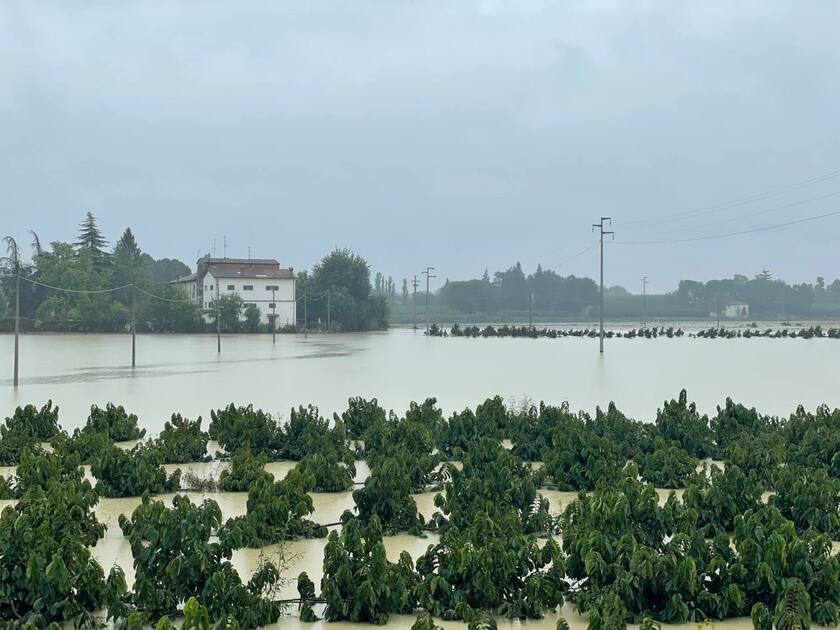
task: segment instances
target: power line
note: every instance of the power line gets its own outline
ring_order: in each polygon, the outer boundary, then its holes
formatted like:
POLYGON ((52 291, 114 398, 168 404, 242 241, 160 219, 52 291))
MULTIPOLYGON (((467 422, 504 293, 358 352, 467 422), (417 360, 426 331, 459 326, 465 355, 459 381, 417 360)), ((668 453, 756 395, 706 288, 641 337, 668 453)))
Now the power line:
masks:
POLYGON ((614 244, 625 245, 645 245, 662 244, 681 243, 701 241, 732 237, 772 230, 813 221, 833 216, 840 215, 840 210, 776 224, 743 230, 726 233, 687 238, 663 240, 633 241, 614 241, 614 244))
POLYGON ((59 287, 40 282, 36 280, 20 275, 20 279, 21 279, 32 284, 54 290, 77 294, 102 294, 116 292, 134 286, 133 284, 128 284, 113 288, 94 290, 81 290, 59 287))
MULTIPOLYGON (((715 226, 726 223, 730 223, 782 210, 807 204, 816 201, 820 201, 840 195, 840 191, 835 191, 830 193, 788 203, 746 214, 740 215, 692 226, 691 229, 695 229, 715 226)), ((667 233, 677 233, 675 230, 667 233)))
POLYGON ((840 169, 821 175, 812 177, 805 180, 762 192, 718 204, 703 206, 687 211, 664 215, 657 218, 629 222, 621 224, 622 229, 640 228, 679 220, 751 203, 779 194, 832 179, 840 175, 840 169))

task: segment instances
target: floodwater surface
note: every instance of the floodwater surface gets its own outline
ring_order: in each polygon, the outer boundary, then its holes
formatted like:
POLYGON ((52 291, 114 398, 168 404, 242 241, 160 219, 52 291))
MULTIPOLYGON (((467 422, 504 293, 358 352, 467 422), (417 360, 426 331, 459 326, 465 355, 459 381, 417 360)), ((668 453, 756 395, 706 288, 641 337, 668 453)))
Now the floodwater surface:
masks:
POLYGON ((607 339, 605 354, 599 355, 597 339, 488 339, 432 338, 406 328, 386 332, 337 335, 278 335, 274 346, 269 335, 223 335, 221 355, 217 353, 215 335, 140 335, 137 339, 137 368, 131 369, 129 335, 22 335, 19 390, 11 388, 13 336, 0 334, 0 413, 9 414, 18 404, 54 401, 61 407, 60 422, 68 430, 84 424, 90 405, 114 402, 139 415, 141 424, 154 435, 174 411, 193 418, 232 402, 249 404, 286 418, 292 406, 313 403, 326 415, 344 410, 350 396, 376 397, 384 407, 402 413, 410 401, 435 396, 446 413, 476 405, 491 395, 552 403, 569 402, 572 408, 589 411, 613 401, 630 417, 651 421, 664 400, 675 397, 684 386, 702 411, 710 413, 728 396, 767 413, 787 415, 800 403, 810 408, 822 403, 840 407, 840 389, 836 385, 836 374, 840 373, 840 341, 831 339, 607 339))
MULTIPOLYGON (((840 370, 840 341, 827 339, 763 339, 707 340, 699 339, 607 340, 605 355, 599 355, 597 339, 484 339, 428 338, 419 332, 403 329, 380 333, 278 337, 274 346, 269 335, 224 336, 220 355, 213 335, 145 335, 137 337, 137 368, 130 368, 130 338, 126 335, 26 335, 21 338, 21 383, 17 391, 11 387, 13 337, 0 335, 0 411, 8 416, 16 405, 54 400, 61 408, 60 422, 67 430, 83 425, 91 404, 119 403, 138 415, 151 436, 157 433, 173 412, 208 418, 210 410, 232 403, 250 404, 286 418, 290 407, 312 402, 326 415, 344 410, 349 396, 377 397, 383 406, 401 412, 412 402, 434 395, 446 413, 478 404, 491 395, 557 404, 568 400, 572 408, 593 411, 596 405, 606 406, 612 399, 626 414, 641 420, 653 420, 658 407, 685 387, 702 412, 711 412, 728 396, 767 413, 787 415, 799 404, 840 406, 836 377, 840 370)), ((109 529, 93 551, 107 572, 115 562, 122 566, 130 583, 135 579, 130 546, 117 525, 120 513, 130 514, 141 499, 101 499, 95 511, 109 529)), ((317 585, 321 581, 324 540, 302 540, 285 545, 282 553, 288 560, 286 597, 296 596, 296 575, 305 570, 317 585)), ((345 509, 354 509, 351 491, 332 494, 313 494, 316 522, 335 523, 345 509)), ((394 561, 404 549, 416 560, 436 538, 402 535, 385 537, 387 555, 394 561)), ((210 497, 219 503, 225 518, 245 513, 246 493, 188 493, 195 502, 210 497)), ((258 566, 261 553, 275 560, 280 547, 273 545, 262 550, 237 550, 231 560, 245 581, 258 566)), ((275 627, 338 630, 371 626, 340 623, 301 624, 294 607, 275 627)), ((499 628, 553 629, 558 616, 554 613, 539 621, 499 620, 499 628)), ((218 477, 226 462, 181 465, 201 477, 218 477)), ((576 493, 543 490, 556 514, 576 493)), ((434 492, 414 495, 419 511, 428 518, 434 511, 434 492)), ((585 629, 588 623, 567 604, 562 612, 573 629, 585 629)), ((748 630, 753 624, 746 618, 714 623, 716 628, 748 630)), ((391 616, 387 627, 410 629, 415 616, 391 616)), ((279 478, 285 475, 295 463, 277 462, 266 467, 279 478)), ((357 481, 364 481, 368 471, 364 462, 357 462, 357 481)), ((463 623, 435 621, 446 628, 464 628, 463 623)), ((160 497, 169 503, 173 494, 160 497)))

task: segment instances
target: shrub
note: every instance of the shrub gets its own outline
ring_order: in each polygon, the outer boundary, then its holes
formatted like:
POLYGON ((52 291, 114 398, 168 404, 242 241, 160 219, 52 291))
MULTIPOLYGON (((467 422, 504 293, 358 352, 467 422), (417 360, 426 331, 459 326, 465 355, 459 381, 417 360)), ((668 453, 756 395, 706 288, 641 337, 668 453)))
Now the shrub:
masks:
POLYGON ((268 457, 263 453, 255 455, 251 452, 249 443, 245 443, 233 457, 229 468, 221 472, 219 484, 219 490, 226 492, 247 492, 258 479, 272 477, 264 468, 268 457))
POLYGON ((675 441, 692 456, 700 459, 714 457, 719 453, 714 442, 714 434, 709 425, 708 417, 697 412, 695 403, 688 404, 686 390, 681 390, 678 400, 665 401, 662 409, 657 412, 656 425, 660 436, 667 442, 675 441))
POLYGON ((229 454, 237 452, 247 443, 252 451, 257 454, 264 453, 269 461, 281 459, 283 455, 283 434, 281 429, 272 417, 261 410, 254 410, 252 404, 245 407, 236 407, 232 402, 227 408, 211 412, 211 422, 208 429, 210 438, 218 442, 225 450, 229 454))
POLYGON ((653 452, 645 455, 640 470, 642 478, 659 488, 680 488, 685 487, 687 481, 695 473, 698 462, 685 449, 681 448, 677 442, 666 443, 660 438, 656 438, 653 452))
POLYGON ((112 441, 128 441, 141 439, 145 434, 147 430, 138 428, 138 417, 134 414, 127 413, 123 406, 116 406, 111 403, 107 403, 105 409, 100 408, 96 405, 91 406, 90 414, 82 431, 102 434, 112 441))
POLYGON ((417 579, 413 569, 413 563, 408 553, 403 550, 397 563, 391 563, 387 559, 379 521, 375 516, 366 527, 358 519, 352 519, 344 524, 340 534, 336 531, 331 532, 324 553, 322 588, 322 596, 326 601, 324 616, 327 621, 346 621, 385 624, 391 614, 409 614, 416 608, 413 593, 417 579))
POLYGON ((172 414, 171 421, 166 422, 158 438, 153 442, 152 446, 157 452, 162 462, 169 464, 179 464, 209 461, 210 457, 207 453, 207 446, 209 435, 201 430, 201 417, 194 421, 183 418, 180 414, 172 414))
POLYGON ((58 407, 53 407, 51 400, 39 409, 32 404, 21 407, 17 407, 12 416, 6 418, 4 424, 0 426, 0 465, 13 465, 18 462, 23 449, 49 440, 59 434, 58 415, 58 407))
POLYGON ((177 490, 180 482, 180 469, 168 475, 160 463, 156 453, 144 446, 139 445, 128 451, 112 445, 95 455, 91 464, 91 473, 97 480, 96 491, 100 496, 116 497, 140 496, 146 493, 159 494, 177 490))

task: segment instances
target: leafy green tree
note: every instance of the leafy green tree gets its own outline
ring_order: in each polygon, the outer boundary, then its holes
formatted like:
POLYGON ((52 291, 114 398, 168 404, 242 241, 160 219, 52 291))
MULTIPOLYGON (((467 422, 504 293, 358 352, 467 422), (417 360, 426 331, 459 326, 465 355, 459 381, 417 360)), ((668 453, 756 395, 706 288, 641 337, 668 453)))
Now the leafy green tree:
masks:
POLYGON ((233 456, 230 467, 221 472, 219 482, 219 490, 226 492, 246 492, 260 479, 264 478, 268 479, 272 476, 264 468, 267 461, 266 453, 252 454, 250 444, 246 442, 233 456))
POLYGON ((466 530, 451 528, 443 532, 438 543, 430 547, 416 563, 421 582, 416 591, 420 605, 434 615, 449 619, 458 618, 468 622, 474 620, 477 612, 483 611, 515 618, 540 618, 546 609, 554 609, 562 605, 568 585, 564 578, 564 559, 560 547, 550 538, 541 548, 535 536, 522 533, 520 520, 514 512, 492 517, 480 512, 466 530))
POLYGON ((709 425, 708 417, 697 412, 695 403, 688 403, 686 390, 682 390, 677 400, 665 401, 662 409, 657 411, 656 426, 662 438, 667 442, 675 441, 692 456, 702 459, 716 456, 718 452, 714 440, 714 434, 709 425))
POLYGON ((247 511, 245 515, 228 520, 219 536, 232 548, 246 547, 258 548, 266 545, 299 538, 321 538, 327 535, 327 529, 305 518, 314 512, 313 500, 307 493, 314 489, 315 480, 313 474, 300 470, 296 467, 280 481, 275 481, 272 475, 258 477, 248 490, 247 511))
MULTIPOLYGON (((307 296, 308 301, 307 305, 311 321, 327 321, 327 305, 326 292, 330 294, 329 306, 332 321, 342 329, 348 331, 380 329, 387 328, 389 311, 386 297, 371 291, 370 269, 368 263, 360 256, 347 249, 337 248, 325 256, 314 267, 311 274, 301 274, 298 279, 298 294, 307 296)), ((303 309, 298 308, 299 320, 304 316, 303 309)))
POLYGON ((177 490, 179 486, 181 473, 178 468, 169 476, 161 465, 156 453, 145 446, 138 445, 129 451, 110 445, 94 456, 91 462, 91 473, 97 480, 95 490, 102 497, 117 497, 140 496, 146 493, 153 494, 160 494, 177 490))
MULTIPOLYGON (((412 484, 406 462, 392 457, 384 457, 376 460, 371 465, 370 475, 363 486, 352 493, 359 520, 366 525, 376 519, 377 526, 389 533, 407 531, 418 534, 424 522, 422 515, 418 513, 416 504, 411 494, 412 484)), ((348 520, 350 512, 346 512, 341 520, 348 520)))
POLYGON ((207 452, 207 446, 209 439, 209 434, 201 430, 202 419, 200 417, 194 421, 184 418, 179 414, 172 414, 171 420, 166 422, 159 436, 150 446, 156 453, 161 462, 168 464, 180 464, 209 461, 210 457, 207 452))
POLYGON ((683 488, 695 472, 698 462, 684 449, 680 447, 678 442, 665 443, 661 438, 656 438, 653 452, 645 454, 640 470, 642 478, 660 488, 683 488))
POLYGON ((221 536, 217 542, 211 538, 222 522, 222 513, 217 503, 209 499, 197 506, 184 496, 174 496, 171 509, 145 495, 129 519, 121 514, 119 521, 121 529, 130 541, 136 575, 132 591, 127 591, 124 576, 113 571, 109 577, 108 619, 126 620, 133 612, 138 623, 148 623, 165 615, 174 615, 180 602, 194 598, 207 603, 208 618, 221 619, 233 614, 242 628, 260 627, 276 622, 283 610, 275 592, 281 581, 280 569, 274 563, 263 561, 247 583, 243 582, 231 563, 232 549, 221 536))
POLYGON ((99 433, 104 435, 113 442, 137 440, 142 438, 147 430, 138 428, 138 416, 127 412, 122 405, 117 406, 109 402, 104 409, 92 404, 90 413, 82 430, 87 433, 99 433))
POLYGON ((258 307, 254 304, 248 304, 244 309, 243 313, 244 317, 244 325, 246 332, 253 333, 259 332, 260 328, 261 313, 258 307))
POLYGON ((218 410, 211 410, 211 421, 208 429, 210 438, 218 442, 229 455, 235 453, 247 444, 250 450, 257 454, 264 453, 269 460, 273 461, 283 458, 285 438, 282 428, 271 415, 266 413, 259 409, 255 410, 252 405, 236 407, 232 402, 228 407, 218 410))
POLYGON ((210 316, 212 325, 215 330, 219 319, 222 332, 238 332, 242 325, 241 321, 244 307, 244 302, 238 294, 226 294, 210 302, 210 316))
MULTIPOLYGON (((16 505, 5 507, 0 515, 0 590, 4 595, 0 599, 0 621, 7 627, 47 627, 52 623, 62 625, 73 620, 79 627, 96 627, 93 615, 103 604, 104 575, 102 567, 91 554, 91 548, 104 536, 105 526, 97 520, 93 509, 99 499, 79 467, 58 473, 59 468, 46 465, 57 473, 42 484, 24 482, 21 486, 22 493, 16 505)), ((51 459, 56 456, 43 454, 35 456, 40 460, 51 459)), ((32 475, 24 471, 24 478, 32 475)))
POLYGON ((324 616, 327 621, 346 621, 385 624, 391 614, 409 614, 416 608, 413 593, 417 580, 412 561, 408 553, 403 550, 397 563, 392 563, 387 560, 379 519, 375 517, 366 526, 356 519, 352 519, 344 524, 340 534, 336 531, 331 532, 324 552, 323 575, 321 586, 322 596, 326 601, 324 616))

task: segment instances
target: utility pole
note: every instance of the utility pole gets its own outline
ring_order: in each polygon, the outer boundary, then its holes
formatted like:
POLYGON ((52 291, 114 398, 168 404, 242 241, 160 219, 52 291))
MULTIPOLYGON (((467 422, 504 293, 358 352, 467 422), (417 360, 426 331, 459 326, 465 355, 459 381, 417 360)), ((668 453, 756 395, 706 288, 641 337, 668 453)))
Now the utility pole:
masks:
POLYGON ((417 288, 419 285, 416 274, 415 274, 412 281, 413 293, 412 297, 413 317, 413 330, 417 331, 416 304, 416 298, 417 288))
POLYGON ((275 289, 276 288, 272 287, 272 341, 273 345, 276 345, 276 302, 275 289))
POLYGON ((217 298, 215 306, 217 323, 217 353, 220 354, 221 350, 221 336, 220 315, 220 311, 219 302, 217 298))
POLYGON ((600 348, 600 353, 604 353, 604 257, 603 255, 604 235, 614 235, 614 231, 605 231, 604 227, 611 224, 611 217, 601 217, 599 224, 593 224, 593 230, 598 227, 600 236, 599 238, 600 248, 600 330, 599 334, 600 348))
POLYGON ((136 295, 135 286, 132 282, 132 294, 131 298, 132 304, 132 317, 131 326, 132 344, 131 367, 135 369, 136 363, 136 295))
POLYGON ((227 248, 227 244, 226 235, 224 235, 223 238, 223 256, 226 260, 227 257, 226 252, 227 248))
POLYGON ((532 291, 529 296, 529 329, 533 331, 533 312, 534 294, 532 291))
POLYGON ((15 266, 16 274, 16 294, 15 317, 14 348, 14 361, 13 384, 15 390, 19 384, 19 341, 20 319, 20 266, 16 254, 16 262, 15 266))
POLYGON ((426 275, 426 286, 425 309, 425 323, 426 331, 428 334, 429 328, 428 310, 429 298, 429 284, 430 278, 436 278, 436 276, 429 273, 435 269, 434 267, 427 267, 425 271, 421 272, 421 275, 426 275))
POLYGON ((307 325, 308 323, 308 311, 307 306, 308 302, 307 298, 308 294, 306 291, 304 294, 304 335, 306 340, 308 337, 307 325))
POLYGON ((327 331, 329 332, 331 329, 331 289, 327 288, 327 331))
POLYGON ((717 324, 717 328, 720 329, 721 325, 720 299, 719 293, 716 297, 716 302, 717 324))
POLYGON ((648 282, 647 276, 645 276, 641 279, 643 286, 643 310, 642 329, 646 331, 646 285, 648 282))

